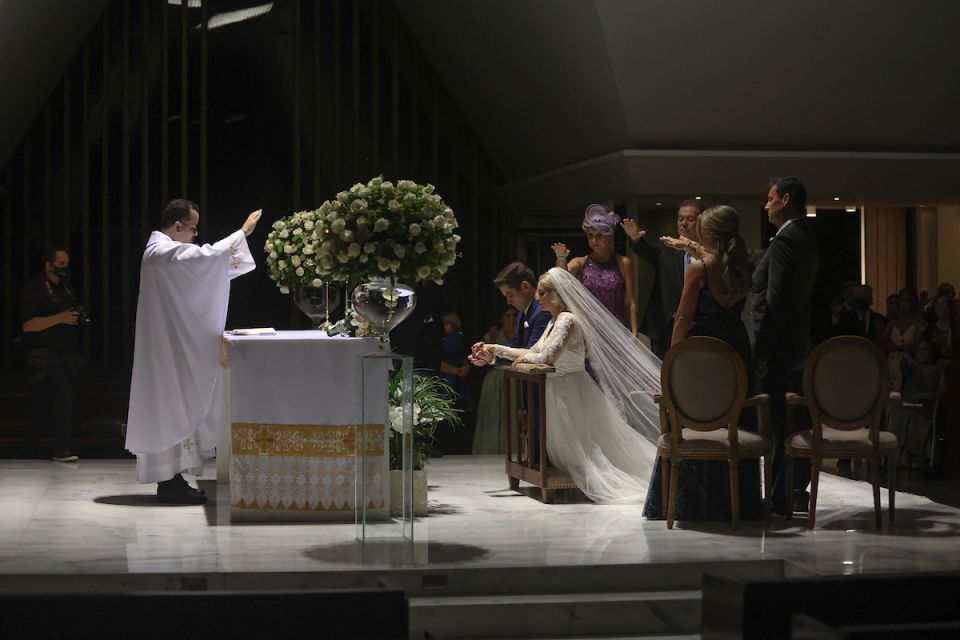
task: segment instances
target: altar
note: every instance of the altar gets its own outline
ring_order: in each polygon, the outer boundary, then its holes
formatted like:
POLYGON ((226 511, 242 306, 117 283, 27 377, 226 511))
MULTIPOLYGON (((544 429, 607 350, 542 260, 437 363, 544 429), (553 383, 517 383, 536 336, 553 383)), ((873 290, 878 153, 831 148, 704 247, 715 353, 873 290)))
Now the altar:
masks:
POLYGON ((218 451, 218 482, 229 482, 231 520, 330 520, 353 521, 357 506, 355 476, 358 467, 357 442, 363 445, 367 517, 386 518, 389 512, 387 398, 387 365, 367 371, 364 386, 361 356, 376 351, 378 342, 370 338, 329 337, 322 331, 283 331, 268 335, 224 335, 222 355, 225 413, 230 435, 229 442, 218 451), (365 421, 366 432, 358 432, 365 421))

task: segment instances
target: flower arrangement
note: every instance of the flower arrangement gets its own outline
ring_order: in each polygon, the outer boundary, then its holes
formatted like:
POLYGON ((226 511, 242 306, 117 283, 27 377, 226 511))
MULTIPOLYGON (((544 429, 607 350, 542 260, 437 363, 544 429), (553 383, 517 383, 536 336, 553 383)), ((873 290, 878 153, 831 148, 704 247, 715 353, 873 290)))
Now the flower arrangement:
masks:
POLYGON ((434 191, 433 185, 420 185, 408 180, 399 180, 396 185, 377 176, 364 185, 359 182, 315 210, 298 212, 273 223, 265 245, 269 275, 283 293, 289 293, 304 284, 344 283, 350 290, 359 283, 374 278, 386 278, 394 282, 417 283, 428 279, 442 285, 444 273, 455 263, 460 236, 453 232, 459 227, 454 213, 434 191))
MULTIPOLYGON (((455 429, 462 426, 461 411, 455 407, 455 393, 448 383, 435 376, 420 374, 413 374, 413 427, 414 435, 413 468, 417 470, 423 469, 429 457, 430 446, 435 440, 435 433, 441 423, 445 422, 455 429)), ((390 447, 390 469, 402 469, 402 435, 403 431, 402 376, 398 373, 391 377, 388 386, 389 408, 389 417, 391 430, 390 447)))

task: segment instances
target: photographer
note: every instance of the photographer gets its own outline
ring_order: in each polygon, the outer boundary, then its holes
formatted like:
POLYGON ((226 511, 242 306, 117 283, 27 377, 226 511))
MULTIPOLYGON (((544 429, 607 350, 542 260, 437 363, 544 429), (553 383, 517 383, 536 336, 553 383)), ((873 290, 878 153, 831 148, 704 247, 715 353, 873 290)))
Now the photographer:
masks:
POLYGON ((79 303, 70 283, 69 268, 70 256, 64 248, 54 246, 43 253, 43 273, 27 283, 22 290, 21 319, 29 381, 36 381, 38 388, 38 404, 34 422, 25 442, 23 457, 32 457, 38 434, 52 432, 54 437, 53 461, 74 463, 79 459, 70 451, 73 387, 83 366, 81 326, 90 322, 79 303))

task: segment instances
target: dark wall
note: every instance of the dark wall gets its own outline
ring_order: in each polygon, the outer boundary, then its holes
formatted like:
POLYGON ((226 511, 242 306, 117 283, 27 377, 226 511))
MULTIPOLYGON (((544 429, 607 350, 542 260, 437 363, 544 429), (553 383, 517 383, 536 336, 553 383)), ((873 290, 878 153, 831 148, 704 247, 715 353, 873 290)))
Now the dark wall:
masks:
MULTIPOLYGON (((392 5, 374 0, 281 0, 265 15, 219 28, 208 28, 208 18, 260 2, 204 0, 199 7, 149 0, 110 3, 0 175, 2 224, 2 350, 4 365, 9 364, 11 339, 19 332, 18 290, 37 269, 41 249, 51 242, 68 244, 87 308, 96 322, 87 342, 92 364, 122 373, 130 365, 141 250, 167 199, 185 196, 201 205, 201 241, 214 241, 239 227, 249 210, 264 208, 264 221, 250 243, 259 264, 263 264, 262 245, 270 222, 298 210, 315 207, 351 184, 379 175, 433 183, 461 221, 462 257, 448 275, 444 298, 460 313, 470 332, 482 325, 476 292, 510 259, 506 213, 492 190, 501 182, 499 173, 392 5)), ((306 327, 306 320, 260 269, 235 282, 227 326, 306 327)))

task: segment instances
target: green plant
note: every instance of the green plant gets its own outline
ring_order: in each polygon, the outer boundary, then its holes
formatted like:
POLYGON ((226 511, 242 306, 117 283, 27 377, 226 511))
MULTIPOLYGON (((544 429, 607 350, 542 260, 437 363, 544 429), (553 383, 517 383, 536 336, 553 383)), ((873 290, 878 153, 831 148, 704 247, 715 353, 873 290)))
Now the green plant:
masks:
MULTIPOLYGON (((432 375, 416 373, 413 376, 413 430, 414 436, 413 469, 423 469, 429 457, 430 446, 435 440, 435 434, 440 425, 445 423, 456 429, 462 426, 461 411, 455 407, 456 393, 450 385, 442 379, 432 375)), ((402 469, 403 399, 402 376, 398 373, 391 376, 388 387, 389 407, 389 417, 391 430, 390 445, 390 469, 402 469)))

